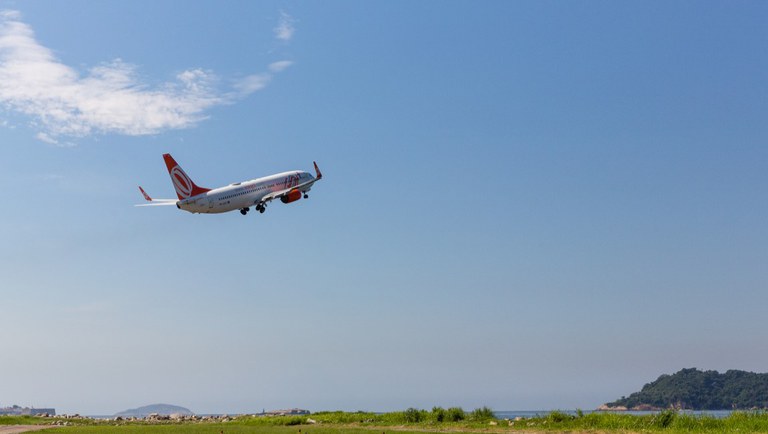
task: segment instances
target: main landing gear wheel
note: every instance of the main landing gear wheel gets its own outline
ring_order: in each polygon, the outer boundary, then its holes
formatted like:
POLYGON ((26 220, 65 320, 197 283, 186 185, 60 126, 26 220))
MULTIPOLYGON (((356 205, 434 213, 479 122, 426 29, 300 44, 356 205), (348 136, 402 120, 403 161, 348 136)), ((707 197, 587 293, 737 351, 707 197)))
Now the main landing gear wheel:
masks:
POLYGON ((249 209, 249 208, 245 207, 247 208, 240 209, 240 213, 243 215, 246 215, 248 213, 249 209))
POLYGON ((308 194, 305 193, 304 195, 304 199, 308 199, 309 198, 308 194))

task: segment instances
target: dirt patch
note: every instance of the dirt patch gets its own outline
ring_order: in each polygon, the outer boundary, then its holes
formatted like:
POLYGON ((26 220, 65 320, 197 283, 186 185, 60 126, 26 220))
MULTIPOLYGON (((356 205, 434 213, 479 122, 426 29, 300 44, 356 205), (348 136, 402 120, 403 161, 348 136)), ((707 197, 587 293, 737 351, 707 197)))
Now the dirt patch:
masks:
POLYGON ((16 434, 33 431, 43 430, 44 429, 51 428, 54 426, 46 425, 0 425, 0 434, 16 434))

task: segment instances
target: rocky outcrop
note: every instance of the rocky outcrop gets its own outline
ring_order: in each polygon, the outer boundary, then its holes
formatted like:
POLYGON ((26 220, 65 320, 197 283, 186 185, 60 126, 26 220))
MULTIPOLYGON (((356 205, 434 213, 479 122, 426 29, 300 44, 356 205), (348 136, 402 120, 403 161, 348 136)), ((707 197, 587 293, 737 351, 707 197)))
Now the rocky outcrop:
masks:
POLYGON ((603 404, 596 409, 598 411, 627 411, 628 409, 627 407, 623 406, 608 406, 607 404, 603 404))

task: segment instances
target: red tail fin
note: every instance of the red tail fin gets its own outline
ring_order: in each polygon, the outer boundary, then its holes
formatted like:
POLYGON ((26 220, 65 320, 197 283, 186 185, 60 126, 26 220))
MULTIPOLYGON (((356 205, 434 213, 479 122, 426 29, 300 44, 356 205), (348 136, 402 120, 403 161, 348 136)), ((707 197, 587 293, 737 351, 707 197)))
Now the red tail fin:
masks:
POLYGON ((316 170, 316 179, 322 179, 322 174, 319 169, 317 163, 313 161, 315 172, 316 170))
POLYGON ((163 154, 163 157, 176 192, 179 199, 183 199, 210 191, 210 189, 200 187, 195 184, 173 158, 170 154, 163 154))

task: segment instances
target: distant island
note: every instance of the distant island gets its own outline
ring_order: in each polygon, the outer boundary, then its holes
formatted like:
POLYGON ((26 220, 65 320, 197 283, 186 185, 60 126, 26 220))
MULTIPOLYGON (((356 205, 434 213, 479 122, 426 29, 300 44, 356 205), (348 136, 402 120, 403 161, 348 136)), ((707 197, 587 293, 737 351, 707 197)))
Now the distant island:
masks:
POLYGON ((186 408, 178 406, 166 404, 154 404, 132 409, 126 410, 115 414, 114 416, 129 417, 145 417, 152 414, 167 415, 177 414, 184 415, 191 415, 195 414, 186 408))
POLYGON ((597 409, 610 411, 623 410, 659 410, 664 409, 723 410, 768 409, 768 373, 756 373, 738 370, 729 370, 723 374, 713 371, 702 371, 695 368, 688 368, 671 375, 662 375, 656 380, 643 386, 640 391, 601 406, 597 409))
POLYGON ((21 407, 17 405, 12 405, 14 406, 0 408, 0 415, 5 416, 33 415, 45 414, 50 415, 55 415, 56 413, 54 408, 39 408, 21 407))

